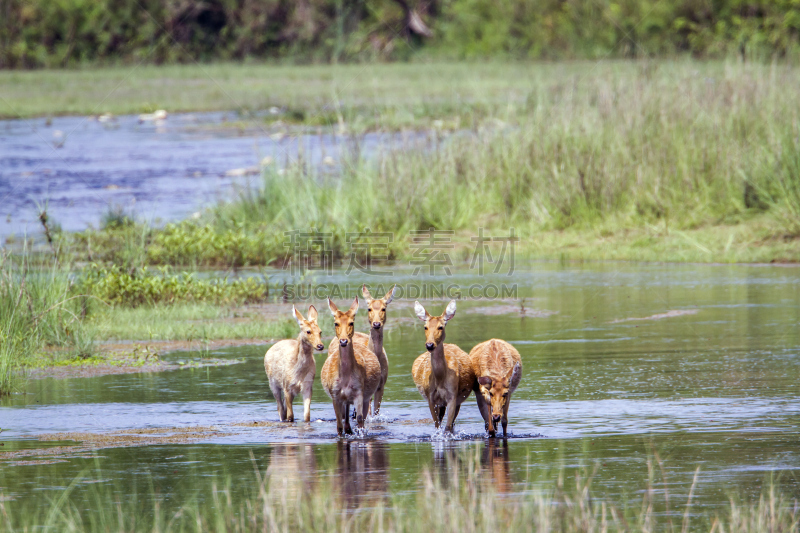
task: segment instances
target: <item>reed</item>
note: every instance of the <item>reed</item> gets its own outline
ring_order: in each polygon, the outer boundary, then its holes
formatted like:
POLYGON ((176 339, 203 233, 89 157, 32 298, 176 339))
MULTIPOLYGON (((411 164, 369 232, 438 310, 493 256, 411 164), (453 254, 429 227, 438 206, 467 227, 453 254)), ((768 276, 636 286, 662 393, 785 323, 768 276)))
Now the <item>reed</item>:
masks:
POLYGON ((593 488, 591 473, 578 474, 572 479, 562 475, 548 488, 521 487, 521 492, 502 496, 474 458, 461 467, 442 472, 423 469, 414 495, 393 493, 352 495, 334 482, 316 480, 301 490, 287 490, 282 480, 257 470, 251 480, 209 480, 206 493, 197 492, 170 502, 174 510, 166 511, 166 498, 157 494, 140 494, 123 500, 107 487, 98 484, 82 485, 86 480, 83 476, 63 485, 67 487, 47 505, 21 505, 12 500, 0 499, 0 521, 9 531, 48 528, 63 531, 363 531, 416 532, 433 530, 448 533, 495 531, 499 528, 515 531, 601 532, 651 531, 796 532, 800 530, 798 504, 771 484, 766 485, 762 495, 755 501, 741 502, 731 499, 729 504, 708 512, 697 512, 693 507, 693 494, 697 486, 696 476, 683 502, 655 489, 653 479, 644 480, 641 501, 625 503, 612 500, 593 488))

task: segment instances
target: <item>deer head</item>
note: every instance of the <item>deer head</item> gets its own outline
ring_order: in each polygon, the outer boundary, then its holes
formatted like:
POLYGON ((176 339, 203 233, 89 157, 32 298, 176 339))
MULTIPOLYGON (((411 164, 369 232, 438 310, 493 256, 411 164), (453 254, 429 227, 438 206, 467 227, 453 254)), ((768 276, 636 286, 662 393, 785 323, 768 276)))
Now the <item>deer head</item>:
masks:
POLYGON ((517 362, 510 372, 505 376, 501 378, 494 378, 487 376, 478 377, 480 392, 491 408, 491 414, 492 418, 496 424, 502 417, 505 411, 506 404, 508 403, 509 389, 510 383, 518 379, 518 376, 521 372, 521 366, 517 362))
POLYGON ((340 346, 344 347, 351 343, 354 335, 354 319, 359 306, 357 296, 348 311, 344 312, 340 311, 332 301, 328 298, 329 308, 334 318, 335 334, 339 340, 340 346))
POLYGON ((445 327, 448 321, 452 319, 456 311, 456 304, 455 300, 451 300, 447 306, 444 313, 439 316, 431 316, 418 301, 415 301, 415 313, 417 317, 425 323, 426 349, 432 351, 445 340, 445 327))
POLYGON ((386 294, 383 298, 375 299, 372 298, 365 284, 363 285, 362 292, 367 304, 367 315, 369 324, 374 330, 378 330, 382 329, 386 321, 386 308, 393 299, 394 293, 396 289, 396 285, 390 290, 386 294))
POLYGON ((315 307, 311 305, 308 311, 308 319, 305 319, 299 311, 293 305, 292 313, 301 330, 301 341, 320 351, 324 349, 324 345, 321 339, 321 330, 317 323, 318 314, 315 307))

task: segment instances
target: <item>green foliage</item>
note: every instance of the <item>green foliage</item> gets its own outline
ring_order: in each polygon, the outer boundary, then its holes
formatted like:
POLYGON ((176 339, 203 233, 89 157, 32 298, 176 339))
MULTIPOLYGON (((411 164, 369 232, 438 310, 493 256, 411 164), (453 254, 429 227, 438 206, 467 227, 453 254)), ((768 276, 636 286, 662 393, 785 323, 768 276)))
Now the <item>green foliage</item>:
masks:
POLYGON ((731 54, 753 57, 795 55, 800 41, 800 5, 794 0, 603 0, 588 2, 553 0, 448 0, 440 3, 408 2, 434 31, 431 39, 412 38, 404 25, 405 15, 398 3, 388 0, 367 3, 362 0, 309 0, 302 2, 225 0, 174 2, 127 0, 7 0, 0 5, 0 68, 63 67, 94 61, 137 63, 191 62, 214 59, 285 58, 301 61, 367 60, 379 58, 406 59, 420 53, 455 57, 578 58, 638 57, 685 52, 712 58, 731 54))
POLYGON ((77 286, 80 292, 93 296, 109 304, 133 307, 145 305, 182 303, 189 302, 207 302, 219 304, 235 304, 263 302, 268 295, 269 289, 267 283, 252 277, 230 281, 214 279, 208 280, 200 279, 191 273, 169 274, 169 267, 164 267, 157 274, 146 267, 140 269, 124 270, 119 267, 104 267, 93 265, 84 271, 77 286))
POLYGON ((125 211, 124 207, 120 205, 109 207, 109 208, 101 217, 101 229, 113 229, 133 226, 135 223, 135 217, 131 214, 125 211))
POLYGON ((53 348, 66 350, 71 355, 85 358, 93 354, 93 339, 81 320, 85 300, 73 293, 73 284, 68 273, 55 263, 41 269, 29 270, 24 256, 21 265, 8 255, 4 253, 0 258, 0 394, 7 393, 13 388, 18 370, 23 361, 40 351, 53 348))

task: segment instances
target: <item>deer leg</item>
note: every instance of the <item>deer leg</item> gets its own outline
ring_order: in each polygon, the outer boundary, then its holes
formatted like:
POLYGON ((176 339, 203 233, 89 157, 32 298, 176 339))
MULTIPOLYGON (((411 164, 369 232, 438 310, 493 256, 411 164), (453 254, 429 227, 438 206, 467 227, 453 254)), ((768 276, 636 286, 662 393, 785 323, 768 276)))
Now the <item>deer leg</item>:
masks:
POLYGON ((277 402, 277 405, 279 417, 282 422, 286 420, 286 413, 285 409, 283 396, 281 388, 279 387, 277 383, 270 383, 270 387, 273 394, 277 402))
POLYGON ((361 403, 361 408, 363 416, 359 416, 358 422, 359 422, 358 426, 361 428, 365 427, 366 412, 367 413, 370 407, 370 398, 364 398, 361 403))
POLYGON ((454 432, 454 422, 459 410, 455 398, 447 405, 447 422, 445 427, 445 431, 452 433, 454 432))
MULTIPOLYGON (((334 409, 336 418, 337 430, 337 434, 342 437, 343 434, 343 426, 342 417, 341 404, 338 400, 334 399, 333 404, 334 409)), ((347 416, 347 413, 344 413, 345 420, 347 416)))
POLYGON ((434 404, 431 398, 428 398, 429 407, 431 414, 431 416, 437 429, 439 428, 439 419, 437 411, 437 409, 434 404))
POLYGON ((287 390, 284 394, 285 405, 286 413, 286 420, 289 422, 294 422, 293 410, 293 406, 294 394, 291 390, 287 390))
POLYGON ((507 431, 508 417, 508 412, 510 404, 511 395, 509 394, 503 410, 502 422, 503 432, 503 437, 506 438, 507 431))
POLYGON ((440 423, 444 420, 444 416, 447 408, 446 404, 438 407, 438 418, 440 423))
POLYGON ((304 420, 306 423, 310 422, 310 409, 312 394, 312 383, 307 383, 304 387, 302 393, 303 393, 304 413, 304 420))
POLYGON ((495 429, 492 422, 490 413, 489 406, 485 400, 479 389, 475 391, 476 399, 479 411, 485 422, 485 429, 493 438, 495 435, 495 429))
MULTIPOLYGON (((353 433, 349 417, 345 416, 344 425, 345 433, 349 435, 353 433)), ((343 407, 342 411, 345 413, 349 413, 350 411, 351 404, 345 401, 343 407)))
POLYGON ((373 402, 374 414, 378 416, 379 412, 381 403, 384 392, 384 384, 382 384, 376 391, 374 395, 373 402))

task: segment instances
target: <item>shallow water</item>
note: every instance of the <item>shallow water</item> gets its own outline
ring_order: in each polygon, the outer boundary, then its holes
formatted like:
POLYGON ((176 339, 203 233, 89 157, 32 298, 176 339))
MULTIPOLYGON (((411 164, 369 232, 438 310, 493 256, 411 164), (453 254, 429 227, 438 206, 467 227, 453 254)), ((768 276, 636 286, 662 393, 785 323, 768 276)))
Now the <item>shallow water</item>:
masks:
MULTIPOLYGON (((350 476, 348 499, 415 490, 421 469, 452 471, 474 454, 502 492, 515 493, 550 484, 561 469, 597 468, 594 488, 610 497, 635 497, 646 486, 648 458, 654 449, 664 461, 671 497, 678 501, 687 494, 696 468, 701 467, 696 495, 699 510, 724 504, 730 492, 757 496, 764 481, 779 471, 778 483, 793 497, 799 497, 800 439, 800 268, 794 266, 638 265, 620 263, 571 266, 543 263, 517 270, 513 276, 480 277, 465 268, 451 278, 417 279, 401 268, 391 278, 408 290, 409 284, 433 283, 466 287, 473 283, 516 283, 519 300, 459 302, 457 315, 447 326, 447 340, 467 350, 485 338, 500 337, 513 343, 523 356, 523 380, 512 398, 508 442, 487 438, 472 395, 463 406, 456 425, 457 439, 445 439, 434 431, 427 408, 410 378, 410 366, 424 344, 421 326, 412 313, 413 300, 400 298, 390 305, 385 344, 391 365, 381 420, 370 422, 366 437, 337 440, 333 408, 316 378, 311 423, 280 424, 263 373, 263 345, 213 351, 211 357, 242 358, 242 363, 223 367, 61 380, 30 380, 26 392, 3 399, 0 416, 5 451, 43 446, 34 435, 65 432, 117 435, 125 430, 148 429, 167 435, 190 426, 214 427, 180 443, 104 449, 87 451, 53 464, 36 463, 34 457, 4 457, 0 477, 4 494, 19 503, 64 486, 73 477, 86 469, 116 492, 147 488, 150 478, 160 494, 184 495, 203 490, 208 475, 252 477, 251 450, 261 470, 268 468, 300 486, 322 475, 350 476)), ((337 273, 316 280, 355 290, 362 279, 337 273)), ((200 359, 202 353, 178 353, 164 356, 174 360, 200 359)), ((446 300, 425 301, 431 313, 441 313, 446 300)), ((362 310, 356 327, 367 329, 362 310)), ((302 412, 302 402, 295 400, 296 413, 302 412)), ((325 359, 319 354, 317 377, 325 359)))
POLYGON ((254 175, 234 177, 225 174, 231 170, 258 167, 265 157, 271 157, 276 168, 283 168, 301 154, 304 161, 325 171, 333 171, 341 157, 357 147, 359 154, 369 155, 401 138, 374 133, 354 138, 334 134, 329 128, 320 133, 274 126, 257 120, 239 124, 240 117, 234 113, 171 114, 165 121, 141 122, 133 115, 116 117, 112 122, 101 123, 94 117, 56 117, 48 124, 46 119, 0 121, 0 197, 3 207, 0 217, 0 236, 41 234, 37 208, 46 204, 50 218, 66 231, 83 231, 89 226, 98 227, 102 216, 111 207, 120 206, 144 221, 159 223, 186 219, 202 208, 231 197, 235 190, 260 184, 260 176, 254 175))

